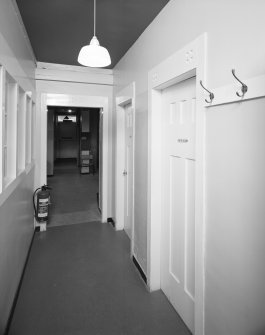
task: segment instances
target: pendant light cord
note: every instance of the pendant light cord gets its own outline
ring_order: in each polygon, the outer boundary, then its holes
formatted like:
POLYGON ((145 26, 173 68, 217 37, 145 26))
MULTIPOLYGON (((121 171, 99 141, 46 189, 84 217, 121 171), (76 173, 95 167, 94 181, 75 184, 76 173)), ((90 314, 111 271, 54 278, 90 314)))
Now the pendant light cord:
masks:
POLYGON ((96 0, 94 0, 94 36, 96 36, 96 0))

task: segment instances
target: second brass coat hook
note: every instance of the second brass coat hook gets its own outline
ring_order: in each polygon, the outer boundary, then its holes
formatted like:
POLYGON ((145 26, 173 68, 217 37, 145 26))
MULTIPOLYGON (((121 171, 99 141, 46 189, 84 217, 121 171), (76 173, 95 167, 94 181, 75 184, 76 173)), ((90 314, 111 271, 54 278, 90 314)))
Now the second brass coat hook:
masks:
POLYGON ((207 89, 207 88, 203 86, 202 81, 201 79, 200 81, 200 85, 204 88, 202 89, 206 90, 209 94, 210 101, 209 102, 206 98, 205 100, 207 103, 211 103, 214 98, 214 94, 207 89))
POLYGON ((232 69, 232 73, 236 80, 240 82, 242 86, 241 89, 242 94, 239 94, 237 91, 236 94, 238 97, 242 97, 243 98, 245 94, 248 90, 248 86, 241 81, 235 74, 235 69, 232 69))

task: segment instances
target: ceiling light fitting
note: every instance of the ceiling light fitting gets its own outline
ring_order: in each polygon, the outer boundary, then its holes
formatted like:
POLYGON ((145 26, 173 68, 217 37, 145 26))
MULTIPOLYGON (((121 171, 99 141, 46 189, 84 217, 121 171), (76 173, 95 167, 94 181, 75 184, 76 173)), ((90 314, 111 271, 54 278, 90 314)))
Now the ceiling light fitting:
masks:
POLYGON ((83 46, 80 51, 78 57, 78 62, 82 65, 92 67, 105 67, 111 64, 111 59, 108 50, 100 45, 98 40, 96 36, 96 0, 94 0, 94 35, 90 42, 90 44, 88 45, 83 46))

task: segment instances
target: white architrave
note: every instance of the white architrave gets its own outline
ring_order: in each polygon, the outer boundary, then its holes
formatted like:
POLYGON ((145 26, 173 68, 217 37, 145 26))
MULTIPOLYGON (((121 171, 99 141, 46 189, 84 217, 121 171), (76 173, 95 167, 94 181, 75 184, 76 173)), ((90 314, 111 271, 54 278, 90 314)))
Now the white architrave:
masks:
POLYGON ((132 107, 133 119, 133 166, 132 177, 133 187, 132 220, 132 227, 131 250, 131 255, 133 255, 134 245, 134 161, 135 139, 135 81, 122 90, 116 95, 116 157, 115 180, 115 226, 116 230, 120 230, 124 229, 124 202, 120 200, 124 198, 124 178, 123 174, 125 157, 125 144, 124 140, 125 134, 125 111, 124 106, 130 103, 132 107))
POLYGON ((47 180, 47 110, 47 106, 61 106, 78 107, 103 108, 103 146, 102 179, 102 201, 101 218, 102 222, 107 222, 108 208, 108 165, 109 167, 108 152, 109 148, 108 143, 108 120, 109 102, 107 97, 93 96, 84 96, 76 95, 43 93, 41 96, 41 125, 40 129, 41 135, 41 163, 40 170, 41 175, 40 178, 41 184, 46 184, 47 180))
POLYGON ((201 80, 207 85, 205 78, 206 64, 206 43, 207 35, 205 33, 165 60, 155 67, 149 72, 148 81, 149 108, 148 111, 148 190, 147 245, 147 272, 148 286, 151 291, 160 289, 160 257, 161 205, 162 168, 161 163, 162 158, 161 137, 161 122, 162 118, 161 101, 161 90, 196 75, 196 148, 195 195, 195 335, 204 335, 204 264, 205 222, 205 115, 203 95, 199 81, 201 80))

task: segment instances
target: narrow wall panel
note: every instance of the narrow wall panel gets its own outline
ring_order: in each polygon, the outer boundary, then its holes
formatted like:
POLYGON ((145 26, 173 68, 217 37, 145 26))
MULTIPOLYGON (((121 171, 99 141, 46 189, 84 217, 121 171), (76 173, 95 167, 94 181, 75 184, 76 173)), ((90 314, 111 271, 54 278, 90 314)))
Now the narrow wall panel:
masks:
POLYGON ((33 183, 34 169, 32 169, 28 175, 24 177, 22 181, 8 199, 3 204, 0 209, 0 272, 1 276, 0 285, 0 334, 3 334, 9 315, 22 272, 33 233, 33 213, 32 202, 28 199, 32 199, 33 189, 33 183))
POLYGON ((264 264, 265 246, 265 208, 264 204, 265 194, 265 152, 264 148, 265 138, 264 126, 265 122, 265 98, 245 102, 213 107, 207 111, 207 145, 206 149, 207 161, 207 185, 206 192, 207 196, 206 259, 206 324, 207 334, 214 334, 218 335, 229 334, 237 335, 264 334, 265 330, 264 312, 265 308, 265 268, 264 264))

